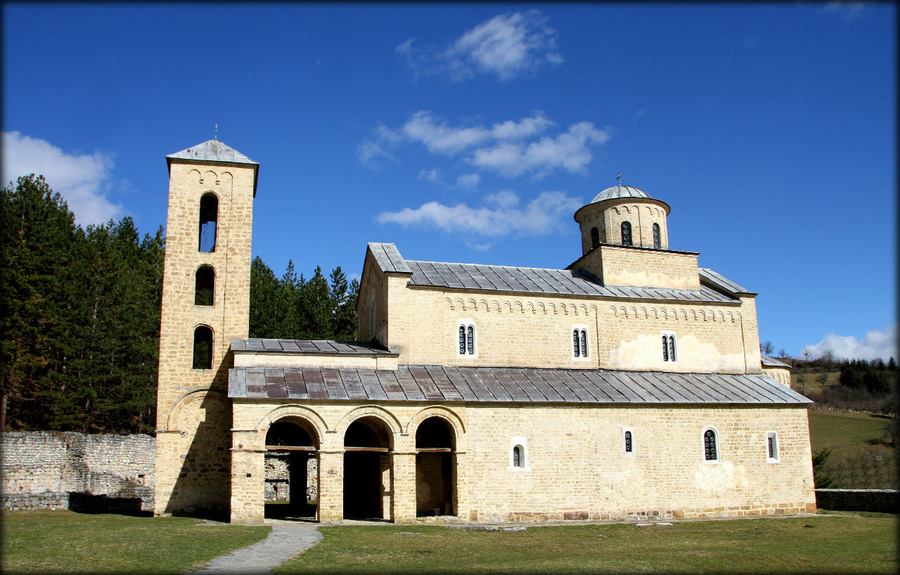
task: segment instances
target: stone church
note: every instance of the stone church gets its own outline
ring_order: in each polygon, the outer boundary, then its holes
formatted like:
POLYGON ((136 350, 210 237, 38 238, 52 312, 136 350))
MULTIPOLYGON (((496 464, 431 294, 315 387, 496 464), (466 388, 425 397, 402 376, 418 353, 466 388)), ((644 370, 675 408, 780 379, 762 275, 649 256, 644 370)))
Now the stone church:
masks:
POLYGON ((238 523, 260 523, 264 517, 293 517, 332 523, 348 519, 489 523, 506 522, 779 515, 815 511, 815 502, 806 398, 791 389, 788 366, 760 354, 754 293, 698 263, 698 253, 669 249, 667 219, 671 206, 635 187, 616 184, 574 213, 582 242, 571 265, 555 269, 407 260, 391 242, 367 245, 358 297, 358 342, 250 339, 248 334, 252 219, 259 164, 218 140, 211 140, 166 157, 170 179, 160 341, 155 502, 157 514, 214 514, 238 523))

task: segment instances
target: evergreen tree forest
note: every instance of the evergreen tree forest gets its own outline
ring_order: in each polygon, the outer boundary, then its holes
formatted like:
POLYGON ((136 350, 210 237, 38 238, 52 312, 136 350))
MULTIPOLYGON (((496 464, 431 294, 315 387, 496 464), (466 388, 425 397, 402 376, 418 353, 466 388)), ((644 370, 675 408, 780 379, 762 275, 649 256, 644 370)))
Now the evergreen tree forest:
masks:
MULTIPOLYGON (((163 228, 141 237, 131 217, 81 228, 59 194, 52 191, 42 176, 24 176, 0 191, 0 395, 0 430, 54 430, 90 433, 148 433, 154 431, 161 301, 165 242, 163 228)), ((250 336, 308 339, 352 339, 355 333, 358 281, 349 282, 338 266, 326 279, 318 266, 311 278, 298 277, 291 262, 281 279, 257 257, 253 262, 251 275, 250 336)))

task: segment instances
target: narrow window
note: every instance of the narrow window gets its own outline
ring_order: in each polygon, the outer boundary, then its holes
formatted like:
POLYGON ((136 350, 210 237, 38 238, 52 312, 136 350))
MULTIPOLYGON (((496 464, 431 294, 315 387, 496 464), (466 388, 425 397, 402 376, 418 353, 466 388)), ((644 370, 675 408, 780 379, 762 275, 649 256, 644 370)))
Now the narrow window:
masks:
POLYGON ((523 460, 522 447, 518 445, 513 448, 513 467, 519 468, 523 467, 523 460))
POLYGON ((653 246, 656 250, 661 248, 661 236, 660 227, 658 223, 654 223, 652 227, 653 237, 653 246))
POLYGON ((591 238, 592 248, 596 248, 600 244, 599 237, 599 231, 597 227, 593 227, 591 230, 591 238))
POLYGON ((459 355, 475 355, 476 347, 475 341, 476 333, 473 325, 468 323, 460 323, 458 330, 458 349, 459 355))
POLYGON ((662 346, 662 354, 664 362, 677 362, 675 334, 671 332, 662 332, 661 336, 662 346))
POLYGON ((704 456, 706 461, 718 461, 718 454, 716 432, 712 429, 706 429, 703 436, 704 444, 704 456))
POLYGON ((373 293, 370 299, 370 316, 371 338, 373 342, 376 338, 376 301, 374 293, 373 293))
POLYGON ((779 454, 778 447, 777 432, 771 431, 767 433, 767 462, 771 463, 775 463, 779 462, 779 454))
POLYGON ((622 245, 629 246, 633 246, 632 239, 632 234, 631 225, 628 221, 622 223, 621 227, 622 241, 622 245))
POLYGON ((573 358, 577 358, 584 359, 588 357, 589 353, 587 331, 587 326, 583 325, 574 325, 572 331, 572 348, 573 358))
POLYGON ((212 330, 207 326, 200 326, 195 329, 194 337, 193 358, 193 369, 212 369, 212 330))
POLYGON ((203 196, 200 202, 199 233, 199 251, 204 252, 214 252, 216 243, 218 200, 215 195, 210 193, 203 196))
POLYGON ((195 305, 208 306, 213 306, 214 296, 215 272, 211 266, 201 266, 197 271, 195 275, 195 305))
POLYGON ((509 461, 510 469, 527 471, 529 469, 527 460, 526 437, 510 437, 510 445, 511 449, 509 453, 509 461))
POLYGON ((626 429, 623 433, 623 453, 626 455, 634 455, 633 437, 633 433, 631 429, 626 429))

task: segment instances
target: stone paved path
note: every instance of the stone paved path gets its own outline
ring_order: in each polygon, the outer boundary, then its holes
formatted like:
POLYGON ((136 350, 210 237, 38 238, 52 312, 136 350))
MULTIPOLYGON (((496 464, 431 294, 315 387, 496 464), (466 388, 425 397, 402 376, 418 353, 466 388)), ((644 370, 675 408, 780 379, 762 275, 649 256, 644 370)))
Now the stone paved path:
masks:
POLYGON ((205 573, 261 575, 270 574, 272 570, 294 556, 321 541, 323 537, 315 524, 291 521, 266 519, 264 524, 272 526, 272 531, 265 540, 222 556, 215 558, 191 573, 205 573))

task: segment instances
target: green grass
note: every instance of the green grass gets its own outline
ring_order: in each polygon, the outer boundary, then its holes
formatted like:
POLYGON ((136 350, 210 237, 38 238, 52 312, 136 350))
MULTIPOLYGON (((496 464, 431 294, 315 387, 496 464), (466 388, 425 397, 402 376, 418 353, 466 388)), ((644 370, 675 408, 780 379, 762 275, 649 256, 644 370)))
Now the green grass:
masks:
POLYGON ((298 573, 620 573, 656 572, 701 573, 896 573, 898 524, 894 515, 857 516, 717 521, 677 522, 667 527, 618 524, 554 527, 530 527, 524 532, 487 532, 428 526, 359 526, 321 527, 324 541, 275 570, 280 575, 298 573))
POLYGON ((26 511, 22 512, 3 512, 2 517, 2 546, 0 550, 0 563, 3 573, 122 573, 175 574, 234 550, 265 539, 271 527, 244 527, 180 517, 138 517, 104 514, 80 514, 68 511, 26 511))
POLYGON ((843 445, 850 443, 865 443, 870 440, 876 440, 884 437, 884 428, 889 420, 884 418, 862 413, 815 411, 809 411, 809 420, 811 441, 813 450, 817 450, 824 447, 843 445))

